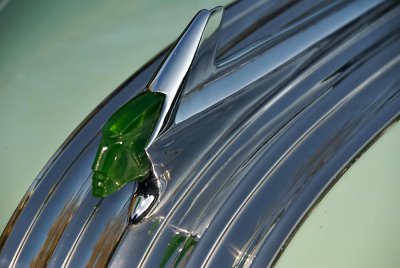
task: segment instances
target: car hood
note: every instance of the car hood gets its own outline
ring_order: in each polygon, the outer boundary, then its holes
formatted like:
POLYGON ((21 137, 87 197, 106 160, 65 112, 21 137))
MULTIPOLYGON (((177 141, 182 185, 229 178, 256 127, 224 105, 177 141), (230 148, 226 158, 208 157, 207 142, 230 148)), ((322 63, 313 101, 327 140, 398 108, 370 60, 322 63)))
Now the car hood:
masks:
POLYGON ((111 115, 129 100, 144 90, 169 54, 165 50, 129 79, 95 109, 52 158, 26 194, 1 237, 0 265, 17 265, 92 266, 99 265, 122 266, 169 266, 184 264, 190 267, 207 266, 268 266, 273 264, 304 217, 326 191, 383 130, 400 116, 399 57, 400 39, 398 35, 400 8, 398 3, 387 1, 347 1, 325 4, 306 1, 262 4, 257 1, 237 2, 225 9, 211 61, 209 51, 198 57, 207 63, 192 66, 183 86, 176 114, 169 127, 158 136, 149 150, 154 166, 160 168, 165 183, 163 193, 155 207, 143 221, 134 225, 128 224, 127 217, 132 193, 136 186, 132 183, 106 198, 96 198, 91 193, 91 165, 101 138, 100 130, 111 115))

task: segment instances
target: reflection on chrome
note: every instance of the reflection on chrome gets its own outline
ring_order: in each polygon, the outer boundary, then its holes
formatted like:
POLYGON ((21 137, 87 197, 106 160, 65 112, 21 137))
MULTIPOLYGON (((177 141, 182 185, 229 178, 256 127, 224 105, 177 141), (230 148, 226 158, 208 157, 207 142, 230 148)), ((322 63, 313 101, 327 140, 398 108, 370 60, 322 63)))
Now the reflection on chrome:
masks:
MULTIPOLYGON (((210 55, 208 50, 210 41, 212 44, 212 48, 215 52, 216 46, 216 39, 211 37, 215 31, 219 30, 223 11, 223 7, 217 7, 211 10, 201 10, 194 18, 180 38, 176 43, 157 73, 147 86, 148 90, 165 94, 165 101, 159 119, 147 146, 150 147, 161 131, 165 130, 168 124, 174 121, 166 116, 174 116, 176 112, 171 110, 175 109, 187 75, 189 76, 195 65, 204 59, 209 59, 210 55)), ((201 65, 202 69, 196 68, 195 73, 204 73, 203 70, 208 69, 213 66, 215 54, 211 54, 212 59, 205 62, 207 66, 201 65)))
POLYGON ((153 177, 142 182, 138 182, 136 190, 133 195, 130 206, 129 211, 129 224, 137 224, 147 216, 157 202, 160 195, 160 189, 158 180, 153 177))
MULTIPOLYGON (((304 217, 356 158, 391 124, 400 118, 400 34, 400 1, 341 0, 328 3, 316 1, 236 1, 224 10, 221 26, 217 28, 218 15, 211 20, 212 29, 198 45, 207 49, 194 56, 192 66, 182 59, 184 68, 176 70, 172 60, 182 58, 178 50, 172 59, 168 53, 176 48, 177 43, 161 54, 113 93, 71 137, 48 164, 21 203, 0 239, 0 267, 26 267, 45 251, 46 264, 53 267, 109 266, 114 267, 152 267, 182 265, 189 267, 229 267, 236 266, 271 267, 304 217), (145 89, 156 75, 162 77, 176 72, 178 80, 156 80, 171 83, 171 88, 179 88, 183 75, 185 80, 177 106, 177 117, 167 115, 167 120, 172 120, 146 151, 152 163, 154 174, 146 183, 131 182, 106 198, 94 198, 85 182, 91 174, 90 167, 101 139, 98 131, 118 109, 145 89), (217 62, 225 62, 207 70, 203 82, 201 74, 203 65, 212 65, 213 56, 202 59, 201 55, 216 55, 217 62), (77 198, 77 193, 82 193, 81 201, 68 210, 68 220, 64 222, 65 207, 77 198), (168 70, 159 69, 165 64, 172 67, 168 70), (60 219, 65 223, 56 228, 60 219)), ((211 11, 201 11, 201 26, 203 30, 211 11)))
POLYGON ((161 262, 160 267, 169 267, 171 266, 178 267, 181 262, 185 263, 190 255, 194 249, 200 237, 197 235, 192 234, 184 230, 179 228, 175 228, 175 233, 170 239, 161 262))
POLYGON ((232 254, 235 258, 235 265, 234 263, 233 267, 250 267, 252 262, 255 257, 255 256, 246 252, 244 252, 236 248, 232 248, 232 254))

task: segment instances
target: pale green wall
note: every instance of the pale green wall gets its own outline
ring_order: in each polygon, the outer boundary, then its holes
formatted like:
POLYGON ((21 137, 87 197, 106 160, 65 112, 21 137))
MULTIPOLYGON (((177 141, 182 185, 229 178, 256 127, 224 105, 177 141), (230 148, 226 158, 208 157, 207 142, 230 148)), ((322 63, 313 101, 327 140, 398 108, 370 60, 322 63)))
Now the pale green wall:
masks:
POLYGON ((396 123, 354 164, 334 186, 311 213, 294 237, 278 262, 276 267, 281 268, 291 267, 320 268, 336 267, 340 268, 349 267, 353 268, 400 267, 399 243, 400 239, 400 194, 400 123, 396 123))
POLYGON ((148 60, 176 38, 199 9, 228 3, 228 0, 167 0, 91 0, 79 1, 63 0, 59 1, 49 0, 12 0, 6 5, 0 0, 0 169, 0 233, 17 204, 37 174, 60 145, 72 131, 95 106, 123 81, 148 60))

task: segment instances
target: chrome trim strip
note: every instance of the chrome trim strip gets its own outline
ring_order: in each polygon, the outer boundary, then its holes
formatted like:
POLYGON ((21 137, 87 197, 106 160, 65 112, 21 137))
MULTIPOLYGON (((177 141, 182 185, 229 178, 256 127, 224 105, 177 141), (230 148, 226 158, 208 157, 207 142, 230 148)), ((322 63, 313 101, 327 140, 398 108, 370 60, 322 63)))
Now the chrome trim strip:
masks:
POLYGON ((236 93, 260 79, 275 69, 297 56, 304 51, 319 42, 358 17, 379 5, 383 0, 351 1, 338 11, 333 12, 322 19, 297 32, 286 40, 273 47, 251 61, 222 75, 202 88, 195 90, 191 90, 183 95, 176 115, 175 122, 179 123, 223 100, 231 95, 236 93))

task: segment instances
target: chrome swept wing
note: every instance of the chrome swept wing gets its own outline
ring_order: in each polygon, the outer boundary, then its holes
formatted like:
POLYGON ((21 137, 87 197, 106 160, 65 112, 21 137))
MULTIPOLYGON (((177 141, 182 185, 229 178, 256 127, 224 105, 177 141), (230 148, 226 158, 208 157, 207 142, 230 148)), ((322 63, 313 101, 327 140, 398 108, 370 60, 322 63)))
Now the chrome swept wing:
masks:
POLYGON ((166 97, 163 108, 156 126, 147 147, 150 147, 160 133, 168 124, 168 115, 174 119, 178 102, 182 88, 194 87, 197 80, 204 81, 207 77, 215 68, 215 54, 218 37, 223 11, 223 7, 218 7, 209 11, 204 9, 198 13, 183 33, 174 46, 154 77, 147 86, 148 91, 164 93, 166 97))

